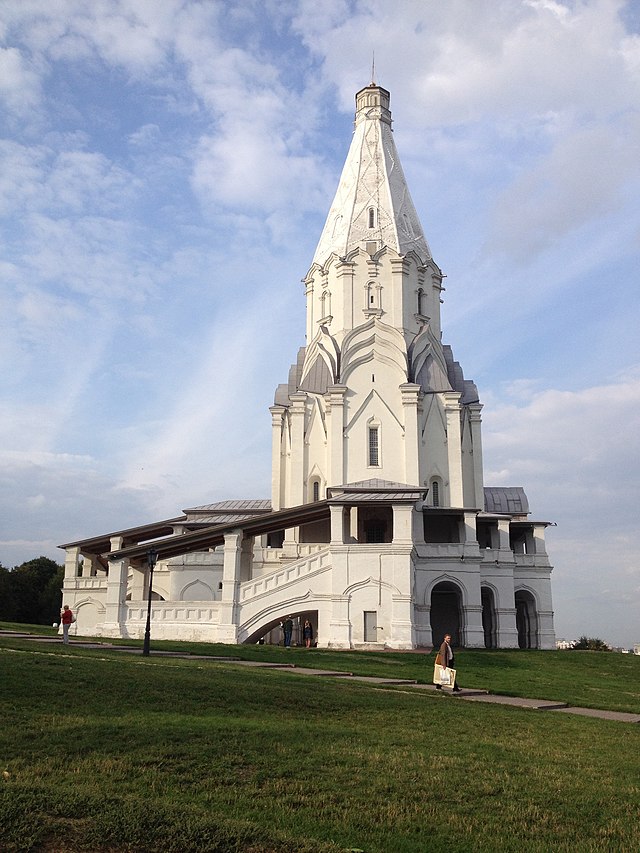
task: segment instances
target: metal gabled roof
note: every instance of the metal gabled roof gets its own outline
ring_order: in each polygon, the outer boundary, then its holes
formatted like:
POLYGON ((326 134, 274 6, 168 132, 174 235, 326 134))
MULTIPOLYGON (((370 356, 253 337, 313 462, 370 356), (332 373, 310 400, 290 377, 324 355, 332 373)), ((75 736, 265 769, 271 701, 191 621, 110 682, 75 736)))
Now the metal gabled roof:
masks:
POLYGON ((186 521, 185 515, 139 526, 114 531, 96 536, 75 541, 57 546, 62 549, 79 546, 81 550, 90 554, 100 554, 111 550, 111 538, 117 537, 139 541, 152 539, 169 535, 173 532, 173 527, 186 521))
POLYGON ((530 510, 528 500, 523 487, 484 487, 485 512, 491 513, 513 515, 528 515, 530 510))

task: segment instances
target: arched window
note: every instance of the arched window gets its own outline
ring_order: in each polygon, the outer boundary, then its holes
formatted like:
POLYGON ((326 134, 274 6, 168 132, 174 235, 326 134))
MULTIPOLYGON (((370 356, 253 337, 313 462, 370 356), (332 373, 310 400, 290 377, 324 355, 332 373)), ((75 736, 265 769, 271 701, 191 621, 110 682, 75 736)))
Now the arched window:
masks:
POLYGON ((321 306, 321 317, 325 318, 329 316, 331 312, 331 295, 329 291, 325 290, 322 294, 320 300, 321 306))
POLYGON ((379 467, 380 463, 380 453, 379 430, 379 425, 369 425, 368 430, 368 465, 371 467, 379 467))
POLYGON ((376 224, 376 211, 374 207, 370 207, 368 211, 368 228, 374 228, 376 224))
POLYGON ((314 503, 320 500, 320 484, 318 480, 314 480, 312 484, 312 499, 314 503))
POLYGON ((441 499, 442 499, 440 482, 437 478, 433 478, 430 483, 430 488, 431 506, 437 507, 441 506, 441 499))
POLYGON ((424 294, 421 288, 417 292, 417 313, 421 316, 423 313, 423 298, 424 294))

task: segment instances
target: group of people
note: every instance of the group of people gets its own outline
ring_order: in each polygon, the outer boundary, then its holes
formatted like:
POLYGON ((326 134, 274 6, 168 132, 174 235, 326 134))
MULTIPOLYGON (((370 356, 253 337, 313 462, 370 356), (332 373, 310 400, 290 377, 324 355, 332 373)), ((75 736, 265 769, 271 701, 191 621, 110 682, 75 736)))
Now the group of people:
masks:
MULTIPOLYGON (((284 645, 286 647, 291 647, 291 644, 293 632, 293 621, 291 616, 287 616, 281 624, 281 629, 283 633, 284 645)), ((311 648, 313 641, 313 628, 311 622, 307 619, 304 623, 302 633, 304 642, 306 648, 311 648)))

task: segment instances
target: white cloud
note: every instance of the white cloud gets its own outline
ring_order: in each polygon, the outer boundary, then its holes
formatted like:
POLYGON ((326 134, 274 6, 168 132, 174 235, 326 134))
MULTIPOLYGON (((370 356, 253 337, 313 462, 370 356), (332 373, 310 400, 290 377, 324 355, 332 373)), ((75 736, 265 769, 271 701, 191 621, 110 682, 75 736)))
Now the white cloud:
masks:
POLYGON ((40 96, 40 91, 38 75, 29 67, 25 59, 17 48, 0 48, 0 100, 5 101, 5 107, 11 111, 21 115, 29 111, 38 100, 40 96))
POLYGON ((553 578, 557 629, 561 635, 596 634, 620 643, 631 644, 640 606, 640 565, 633 544, 640 536, 640 527, 635 510, 640 469, 640 368, 617 378, 612 384, 572 391, 548 389, 533 391, 527 382, 518 383, 515 388, 505 390, 502 399, 493 399, 484 412, 485 482, 489 485, 524 485, 529 498, 533 517, 559 524, 547 534, 548 544, 555 570, 553 578))

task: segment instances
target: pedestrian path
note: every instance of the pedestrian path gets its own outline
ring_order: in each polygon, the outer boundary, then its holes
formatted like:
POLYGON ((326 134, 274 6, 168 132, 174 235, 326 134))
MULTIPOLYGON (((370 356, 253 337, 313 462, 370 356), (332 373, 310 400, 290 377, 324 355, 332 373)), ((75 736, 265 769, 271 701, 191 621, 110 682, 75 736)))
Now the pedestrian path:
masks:
MULTIPOLYGON (((236 665, 255 668, 274 669, 298 675, 313 677, 329 677, 345 679, 380 686, 404 686, 414 691, 423 691, 432 692, 459 701, 467 701, 514 707, 524 709, 574 714, 581 716, 635 724, 640 724, 640 714, 569 706, 566 702, 491 694, 486 690, 462 688, 455 694, 447 688, 437 692, 435 684, 423 684, 411 679, 359 676, 349 672, 297 666, 293 663, 283 662, 248 661, 232 656, 219 656, 195 654, 160 650, 153 650, 152 657, 179 658, 217 662, 228 662, 236 665)), ((95 649, 100 648, 108 648, 126 653, 141 655, 141 648, 109 643, 73 640, 71 644, 75 647, 95 649)), ((46 644, 60 644, 60 638, 0 629, 0 636, 9 636, 19 639, 25 639, 46 644)))

